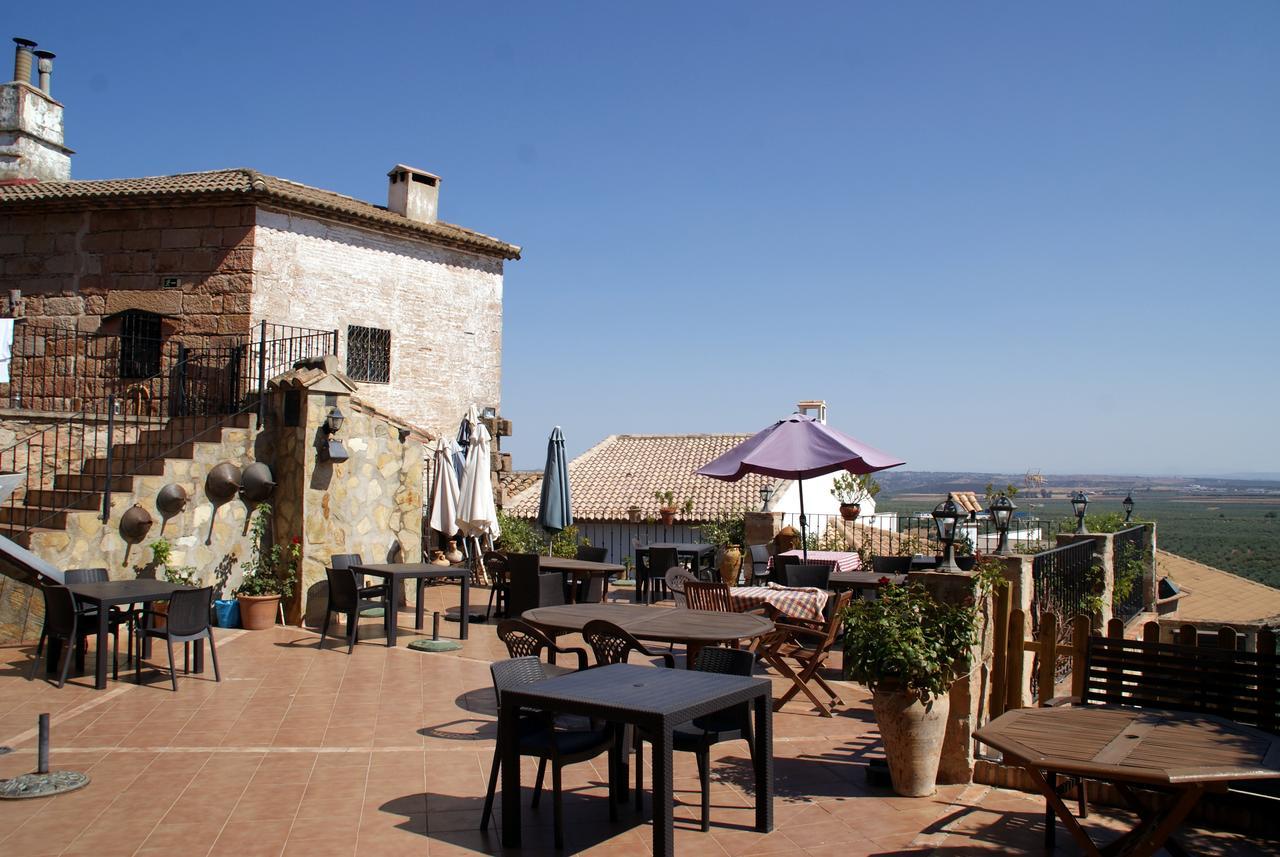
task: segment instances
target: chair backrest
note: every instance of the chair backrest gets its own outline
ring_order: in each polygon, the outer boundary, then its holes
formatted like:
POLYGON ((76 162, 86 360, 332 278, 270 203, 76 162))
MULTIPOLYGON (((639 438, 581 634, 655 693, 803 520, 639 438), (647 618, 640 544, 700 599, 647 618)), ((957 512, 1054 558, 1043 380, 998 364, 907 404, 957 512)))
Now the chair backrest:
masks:
POLYGON ((92 568, 80 568, 68 569, 64 571, 64 583, 69 584, 109 582, 109 574, 107 568, 96 567, 92 568))
POLYGON ((508 689, 521 687, 539 681, 547 676, 542 663, 537 657, 528 656, 490 663, 490 668, 497 704, 501 705, 502 693, 508 689))
POLYGON ((507 555, 503 552, 490 550, 483 553, 482 560, 485 569, 494 581, 500 584, 505 584, 508 578, 507 555))
POLYGON ((725 612, 732 612, 732 606, 729 586, 723 583, 689 582, 685 587, 685 598, 689 609, 725 612))
POLYGON ((767 545, 761 544, 749 546, 753 567, 759 565, 767 565, 770 556, 767 545))
POLYGON ((676 607, 687 607, 685 592, 685 588, 688 584, 697 582, 697 576, 681 566, 676 566, 667 570, 665 577, 666 584, 673 597, 676 607))
POLYGON ((676 549, 672 548, 650 548, 647 552, 647 570, 649 576, 664 576, 667 569, 679 565, 679 561, 676 549))
POLYGON ((829 597, 824 608, 824 617, 826 622, 825 639, 821 648, 825 650, 830 648, 835 641, 842 627, 842 617, 844 612, 849 605, 854 594, 850 591, 846 590, 829 597))
POLYGON ((604 562, 608 554, 608 549, 604 547, 597 547, 584 545, 580 545, 577 549, 574 557, 579 560, 594 562, 604 562))
POLYGON ((174 591, 169 599, 166 624, 170 633, 175 636, 186 636, 198 633, 210 627, 210 612, 212 605, 213 587, 204 587, 199 589, 174 591))
POLYGON ((828 565, 811 565, 789 564, 783 567, 783 582, 786 587, 813 587, 821 589, 828 589, 832 567, 828 565))
POLYGON ((70 637, 76 630, 77 613, 74 596, 65 586, 55 585, 45 585, 40 588, 44 598, 45 605, 44 624, 48 633, 55 636, 70 637))
POLYGON ((784 570, 789 564, 800 564, 803 559, 799 556, 788 554, 776 554, 773 558, 773 562, 769 577, 771 581, 775 582, 781 585, 785 585, 784 570))
POLYGON ((349 568, 344 569, 326 568, 326 575, 328 586, 329 610, 348 614, 356 609, 358 601, 358 590, 355 575, 349 568))
POLYGON ((755 661, 755 654, 747 649, 736 649, 716 646, 718 647, 706 647, 701 650, 694 669, 700 672, 748 676, 752 674, 755 661))
POLYGON ((553 647, 553 643, 541 630, 530 624, 518 619, 505 619, 497 625, 497 636, 504 643, 511 658, 533 657, 540 658, 544 650, 553 647))
MULTIPOLYGON (((362 554, 354 553, 356 554, 331 554, 329 567, 338 570, 346 570, 359 565, 363 564, 362 554)), ((364 575, 360 574, 355 576, 355 586, 359 588, 364 586, 364 575)))
POLYGON ((626 662, 632 651, 638 651, 645 655, 649 654, 648 649, 626 630, 606 620, 592 620, 583 627, 582 636, 594 653, 597 665, 606 665, 626 662))
POLYGON ((875 573, 883 575, 890 575, 905 574, 911 571, 912 557, 908 556, 872 556, 872 569, 875 573))

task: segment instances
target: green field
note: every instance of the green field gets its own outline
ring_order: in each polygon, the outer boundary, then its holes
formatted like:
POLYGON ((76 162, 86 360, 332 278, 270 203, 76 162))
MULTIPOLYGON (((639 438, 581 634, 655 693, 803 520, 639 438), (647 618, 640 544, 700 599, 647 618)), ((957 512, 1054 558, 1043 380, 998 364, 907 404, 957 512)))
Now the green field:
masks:
MULTIPOLYGON (((1229 498, 1181 497, 1154 498, 1138 495, 1134 520, 1154 520, 1157 524, 1159 548, 1280 588, 1280 502, 1229 498)), ((1070 518, 1070 502, 1059 499, 1029 501, 1017 496, 1015 504, 1037 518, 1070 518)), ((901 500, 882 495, 877 501, 877 511, 911 512, 925 508, 920 500, 901 500)), ((1089 513, 1122 513, 1119 503, 1113 497, 1090 505, 1089 513)))

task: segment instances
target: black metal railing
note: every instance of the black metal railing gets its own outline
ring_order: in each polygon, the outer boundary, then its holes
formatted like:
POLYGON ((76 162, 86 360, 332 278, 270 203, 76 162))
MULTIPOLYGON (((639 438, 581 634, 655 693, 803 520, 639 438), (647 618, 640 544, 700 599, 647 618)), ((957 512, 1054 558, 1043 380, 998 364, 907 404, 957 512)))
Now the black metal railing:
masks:
MULTIPOLYGON (((938 538, 934 520, 929 513, 897 513, 888 512, 861 516, 854 522, 847 521, 838 515, 806 514, 809 549, 849 550, 855 545, 867 544, 874 555, 942 554, 942 546, 938 538)), ((1055 519, 1015 518, 1011 523, 1008 542, 1011 552, 1031 554, 1037 553, 1053 543, 1057 534, 1065 530, 1065 522, 1055 519)), ((989 517, 961 523, 962 543, 961 552, 992 553, 999 545, 999 533, 989 517)), ((782 513, 782 524, 800 530, 799 513, 782 513)))
POLYGON ((1122 588, 1124 594, 1117 601, 1114 612, 1117 617, 1126 621, 1141 612, 1145 607, 1144 594, 1145 527, 1140 525, 1115 532, 1112 543, 1112 556, 1116 587, 1122 588))
POLYGON ((1034 555, 1032 562, 1033 596, 1031 607, 1033 631, 1038 632, 1040 614, 1051 611, 1060 617, 1072 617, 1081 612, 1087 612, 1088 597, 1097 595, 1095 576, 1092 572, 1095 560, 1095 541, 1085 540, 1071 543, 1034 555))

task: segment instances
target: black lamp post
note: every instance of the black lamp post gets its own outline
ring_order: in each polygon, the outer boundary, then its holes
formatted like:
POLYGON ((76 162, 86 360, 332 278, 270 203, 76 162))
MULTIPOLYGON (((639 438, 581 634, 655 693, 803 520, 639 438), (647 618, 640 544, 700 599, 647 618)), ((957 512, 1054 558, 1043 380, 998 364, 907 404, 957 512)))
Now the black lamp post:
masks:
POLYGON ((1125 511, 1124 523, 1130 523, 1135 504, 1130 491, 1122 502, 1122 505, 1125 511))
POLYGON ((933 515, 939 538, 944 546, 944 552, 942 560, 938 567, 939 571, 960 571, 955 562, 954 547, 959 523, 967 514, 959 508, 949 494, 947 499, 933 510, 933 515))
POLYGON ((999 535, 998 545, 994 553, 998 555, 1008 555, 1008 534, 1013 513, 1017 507, 1012 502, 1006 495, 1001 493, 988 509, 999 535))
POLYGON ((1087 495, 1082 491, 1077 491, 1072 496, 1070 501, 1077 519, 1077 525, 1076 534, 1088 534, 1084 521, 1086 511, 1089 501, 1087 495))
POLYGON ((769 502, 774 492, 774 489, 771 483, 766 483, 761 486, 759 492, 762 502, 762 511, 766 510, 769 502))

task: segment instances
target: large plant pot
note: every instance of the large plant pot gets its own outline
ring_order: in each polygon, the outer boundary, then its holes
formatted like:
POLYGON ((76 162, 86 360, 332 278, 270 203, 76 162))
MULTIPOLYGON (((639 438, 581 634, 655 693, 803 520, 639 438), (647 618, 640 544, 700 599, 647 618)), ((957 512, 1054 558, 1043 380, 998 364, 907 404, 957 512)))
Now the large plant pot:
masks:
POLYGON ((674 522, 675 510, 666 508, 659 508, 659 514, 660 520, 663 526, 668 527, 672 526, 674 522))
POLYGON ((722 581, 730 587, 737 585, 742 559, 742 553, 739 547, 735 545, 724 547, 719 568, 722 581))
POLYGON ((894 791, 901 796, 922 797, 935 794, 936 780, 949 711, 949 696, 943 695, 924 705, 917 695, 899 691, 878 691, 873 694, 872 705, 884 745, 894 791))
POLYGON ((263 630, 274 627, 279 608, 280 595, 251 596, 241 595, 237 597, 240 610, 241 626, 247 630, 263 630))

